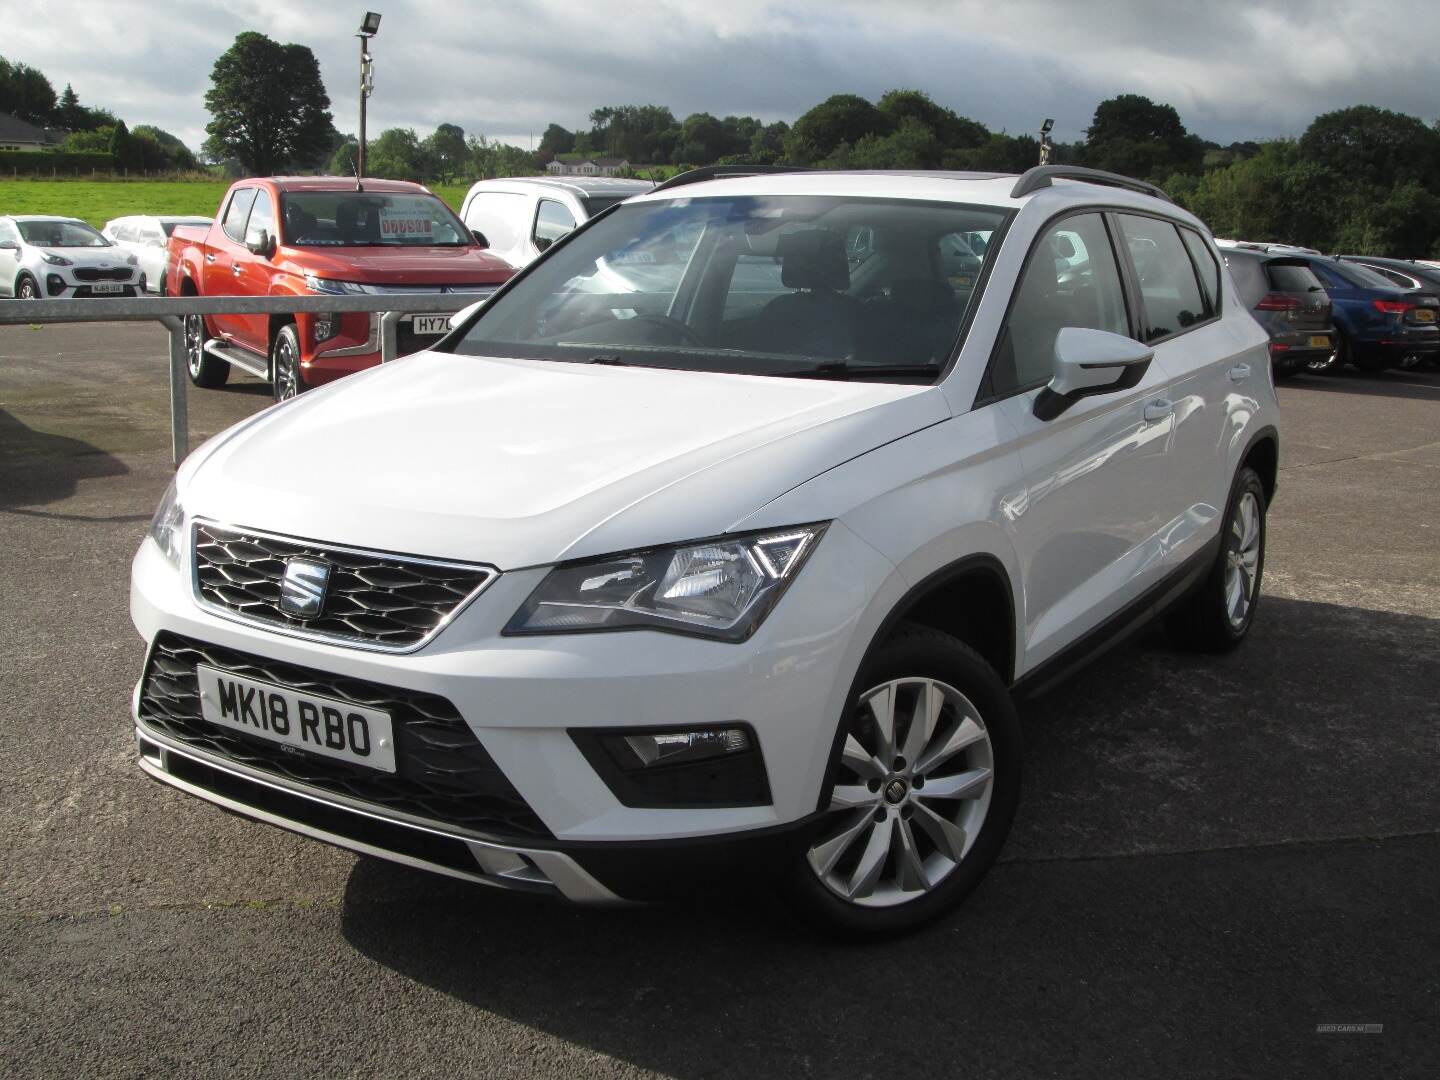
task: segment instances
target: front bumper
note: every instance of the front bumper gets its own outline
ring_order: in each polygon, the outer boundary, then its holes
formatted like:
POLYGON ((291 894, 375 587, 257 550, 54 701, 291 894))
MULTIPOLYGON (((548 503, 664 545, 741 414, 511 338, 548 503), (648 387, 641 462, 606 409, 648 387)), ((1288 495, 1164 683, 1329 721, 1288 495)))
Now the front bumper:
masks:
POLYGON ((137 688, 135 717, 143 767, 150 775, 223 806, 343 846, 485 883, 544 891, 583 901, 646 898, 736 858, 751 862, 790 858, 814 818, 835 733, 856 670, 888 596, 901 588, 891 564, 836 522, 770 617, 747 642, 731 644, 651 631, 505 638, 499 632, 546 571, 540 569, 505 572, 423 649, 400 656, 293 638, 238 623, 196 605, 187 580, 147 540, 132 569, 132 619, 149 644, 164 632, 304 667, 447 699, 549 835, 519 839, 482 834, 321 790, 179 741, 143 721, 137 688), (724 726, 738 722, 750 725, 764 760, 772 797, 768 805, 664 809, 623 805, 570 735, 578 729, 724 726), (576 867, 603 889, 576 875, 576 867))

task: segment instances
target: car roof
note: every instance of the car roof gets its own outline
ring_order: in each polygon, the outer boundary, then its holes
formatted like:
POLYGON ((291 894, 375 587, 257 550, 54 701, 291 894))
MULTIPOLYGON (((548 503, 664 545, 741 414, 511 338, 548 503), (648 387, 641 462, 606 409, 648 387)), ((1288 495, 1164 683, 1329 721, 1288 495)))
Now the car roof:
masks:
POLYGON ((530 176, 497 178, 479 181, 472 185, 472 190, 494 187, 498 189, 513 185, 540 186, 568 191, 581 197, 599 195, 622 195, 631 196, 650 191, 656 185, 651 181, 629 178, 605 177, 574 177, 530 176))
POLYGON ((1201 223, 1183 208, 1155 197, 1116 186, 1060 177, 1017 198, 1012 195, 1019 176, 1005 173, 905 170, 861 171, 819 170, 723 176, 637 196, 635 202, 743 195, 800 195, 898 198, 984 205, 1014 209, 1033 203, 1056 208, 1098 204, 1157 212, 1201 227, 1201 223))
POLYGON ((11 220, 17 223, 56 222, 65 222, 83 224, 88 224, 81 219, 69 216, 26 214, 5 215, 11 220))
MULTIPOLYGON (((281 192, 320 191, 355 191, 357 182, 354 177, 320 176, 281 177, 253 178, 273 183, 281 192)), ((364 178, 360 183, 364 191, 371 192, 418 193, 428 193, 428 189, 416 182, 368 178, 364 178)))
POLYGON ((121 222, 136 221, 153 221, 161 223, 183 223, 202 222, 207 223, 213 221, 212 217, 200 215, 167 215, 134 214, 120 216, 107 221, 107 225, 121 222))

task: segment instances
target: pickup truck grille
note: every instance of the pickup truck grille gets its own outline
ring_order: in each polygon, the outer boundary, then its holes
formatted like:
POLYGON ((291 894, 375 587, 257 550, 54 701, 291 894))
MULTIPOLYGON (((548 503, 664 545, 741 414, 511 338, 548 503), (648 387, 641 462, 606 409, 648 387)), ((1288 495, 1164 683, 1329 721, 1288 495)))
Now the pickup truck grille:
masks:
POLYGON ((421 819, 453 825, 483 836, 498 838, 537 838, 551 835, 474 735, 452 703, 439 696, 333 675, 164 632, 157 636, 142 679, 138 716, 146 727, 196 749, 277 777, 421 819), (200 663, 247 677, 388 712, 393 725, 397 771, 393 775, 329 757, 294 751, 278 743, 204 720, 195 668, 200 663))
POLYGON ((480 566, 440 562, 409 556, 369 552, 198 521, 193 528, 194 580, 197 595, 204 604, 257 623, 302 636, 386 651, 407 651, 423 645, 470 600, 498 575, 494 570, 480 566), (280 608, 281 586, 288 561, 296 556, 325 562, 331 569, 321 610, 313 618, 294 618, 280 608))

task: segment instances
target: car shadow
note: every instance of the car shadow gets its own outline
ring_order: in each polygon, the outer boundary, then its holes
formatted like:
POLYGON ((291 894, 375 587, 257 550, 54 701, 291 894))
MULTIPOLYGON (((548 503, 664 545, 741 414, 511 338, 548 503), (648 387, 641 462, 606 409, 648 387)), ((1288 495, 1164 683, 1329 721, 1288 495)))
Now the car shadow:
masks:
MULTIPOLYGON (((496 1016, 667 1075, 889 1075, 909 1068, 934 1072, 937 1062, 984 1061, 989 1073, 1046 1074, 1081 1048, 1128 1046, 1151 1076, 1186 1070, 1187 1054, 1211 1055, 1216 1030, 1256 1040, 1262 1054, 1314 1053, 1298 1040, 1328 1005, 1316 969, 1381 971, 1380 954, 1405 968, 1406 940, 1359 934, 1334 945, 1302 978, 1284 975, 1295 955, 1332 936, 1338 910, 1369 925, 1374 910, 1411 903, 1404 875, 1371 841, 1313 851, 1292 841, 1434 832, 1439 824, 1433 687, 1440 684, 1440 621, 1266 596, 1246 648, 1222 658, 1178 653, 1156 632, 1145 632, 1024 711, 1028 792, 1006 856, 958 912, 912 936, 881 944, 841 944, 811 933, 766 892, 704 896, 679 907, 579 909, 458 882, 369 858, 356 862, 342 899, 341 930, 349 945, 379 965, 474 1007, 476 1026, 496 1016)), ((1412 858, 1434 860, 1434 844, 1412 858)))
POLYGON ((1386 396, 1426 400, 1432 400, 1440 395, 1440 372, 1420 369, 1401 369, 1393 368, 1374 373, 1367 373, 1348 368, 1338 374, 1326 376, 1302 373, 1277 381, 1278 387, 1372 396, 1386 396))
MULTIPOLYGON (((115 477, 127 474, 130 470, 120 459, 82 440, 33 429, 5 409, 0 409, 0 511, 35 516, 62 516, 28 508, 44 506, 73 496, 81 480, 115 477)), ((149 515, 123 515, 93 520, 114 521, 145 520, 149 515)))

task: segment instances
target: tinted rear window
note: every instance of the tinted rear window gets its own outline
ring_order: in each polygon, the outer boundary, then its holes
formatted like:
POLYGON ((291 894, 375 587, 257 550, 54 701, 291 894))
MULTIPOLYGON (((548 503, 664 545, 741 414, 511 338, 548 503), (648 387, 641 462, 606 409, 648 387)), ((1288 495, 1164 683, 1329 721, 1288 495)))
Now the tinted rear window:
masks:
POLYGON ((584 197, 582 201, 589 217, 593 217, 614 205, 624 201, 633 196, 627 195, 607 195, 603 196, 594 195, 584 197))
POLYGON ((1368 268, 1354 264, 1335 261, 1326 264, 1328 269, 1351 284, 1361 288, 1379 288, 1392 289, 1396 287, 1390 280, 1368 268))
POLYGON ((1267 265, 1267 273, 1272 287, 1276 290, 1290 292, 1305 292, 1322 288, 1320 281, 1306 266, 1294 264, 1272 263, 1267 265))

